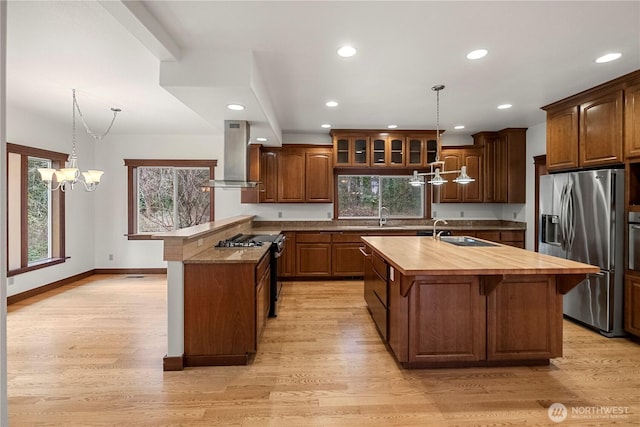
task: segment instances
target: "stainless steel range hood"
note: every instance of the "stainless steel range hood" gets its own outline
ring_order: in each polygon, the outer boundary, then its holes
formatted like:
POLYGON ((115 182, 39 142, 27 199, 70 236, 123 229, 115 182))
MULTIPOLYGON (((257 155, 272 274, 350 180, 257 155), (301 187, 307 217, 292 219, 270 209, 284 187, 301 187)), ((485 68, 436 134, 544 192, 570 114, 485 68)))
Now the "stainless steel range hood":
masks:
POLYGON ((223 180, 214 179, 203 183, 203 187, 226 188, 253 188, 257 186, 259 182, 249 181, 248 177, 249 167, 249 154, 250 126, 247 121, 237 120, 224 120, 224 155, 223 180))

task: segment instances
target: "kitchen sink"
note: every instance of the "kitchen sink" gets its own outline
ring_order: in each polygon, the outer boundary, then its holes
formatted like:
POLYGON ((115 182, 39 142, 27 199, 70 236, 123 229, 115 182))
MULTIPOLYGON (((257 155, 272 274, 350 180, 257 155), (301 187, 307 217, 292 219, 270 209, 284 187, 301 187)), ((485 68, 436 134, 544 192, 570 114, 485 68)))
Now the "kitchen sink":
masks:
POLYGON ((470 237, 464 236, 441 236, 441 241, 453 244, 457 246, 466 246, 470 247, 472 246, 479 247, 483 246, 487 247, 494 246, 499 246, 495 244, 475 239, 470 237))

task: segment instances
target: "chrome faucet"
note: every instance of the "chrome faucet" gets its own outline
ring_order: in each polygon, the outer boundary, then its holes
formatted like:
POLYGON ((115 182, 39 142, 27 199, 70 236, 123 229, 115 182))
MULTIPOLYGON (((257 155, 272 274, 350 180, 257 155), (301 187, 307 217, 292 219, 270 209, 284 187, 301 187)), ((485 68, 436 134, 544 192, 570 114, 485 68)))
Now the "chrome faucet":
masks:
POLYGON ((386 223, 389 215, 389 210, 386 206, 381 206, 379 212, 379 226, 383 227, 386 223))
POLYGON ((436 233, 436 225, 440 222, 441 222, 446 225, 448 224, 446 220, 442 219, 435 219, 433 223, 433 233, 432 235, 434 240, 440 240, 441 235, 442 231, 436 233))

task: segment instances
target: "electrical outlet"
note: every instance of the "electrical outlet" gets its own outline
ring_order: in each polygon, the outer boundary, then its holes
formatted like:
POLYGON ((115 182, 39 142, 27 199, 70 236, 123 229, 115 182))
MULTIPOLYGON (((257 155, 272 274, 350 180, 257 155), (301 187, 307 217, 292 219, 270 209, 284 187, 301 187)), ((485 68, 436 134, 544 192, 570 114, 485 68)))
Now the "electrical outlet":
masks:
POLYGON ((200 238, 199 240, 198 238, 197 245, 198 247, 202 246, 204 242, 203 239, 204 238, 200 238))
POLYGON ((109 254, 108 256, 108 260, 111 261, 115 260, 114 259, 114 255, 113 254, 109 254))
POLYGON ((8 278, 7 279, 7 284, 9 285, 13 285, 14 283, 14 277, 10 277, 8 278))
POLYGON ((464 211, 460 211, 460 217, 463 218, 464 216, 464 211))
POLYGON ((330 219, 332 218, 332 214, 331 212, 327 212, 327 218, 330 219))
POLYGON ((437 212, 435 211, 433 211, 432 218, 437 218, 437 212))
POLYGON ((278 218, 282 218, 283 216, 283 215, 282 211, 278 211, 278 218))
POLYGON ((517 219, 517 212, 514 211, 513 214, 513 218, 514 220, 517 219))

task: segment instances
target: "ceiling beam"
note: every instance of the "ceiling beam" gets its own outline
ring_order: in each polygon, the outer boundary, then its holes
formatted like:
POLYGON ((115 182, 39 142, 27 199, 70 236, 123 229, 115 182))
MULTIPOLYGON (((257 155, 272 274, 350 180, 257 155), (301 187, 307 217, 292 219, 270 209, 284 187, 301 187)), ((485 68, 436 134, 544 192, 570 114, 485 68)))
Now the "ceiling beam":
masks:
POLYGON ((156 57, 161 61, 178 61, 181 57, 181 52, 180 48, 167 31, 147 9, 141 1, 125 1, 99 0, 99 3, 110 13, 156 57))

